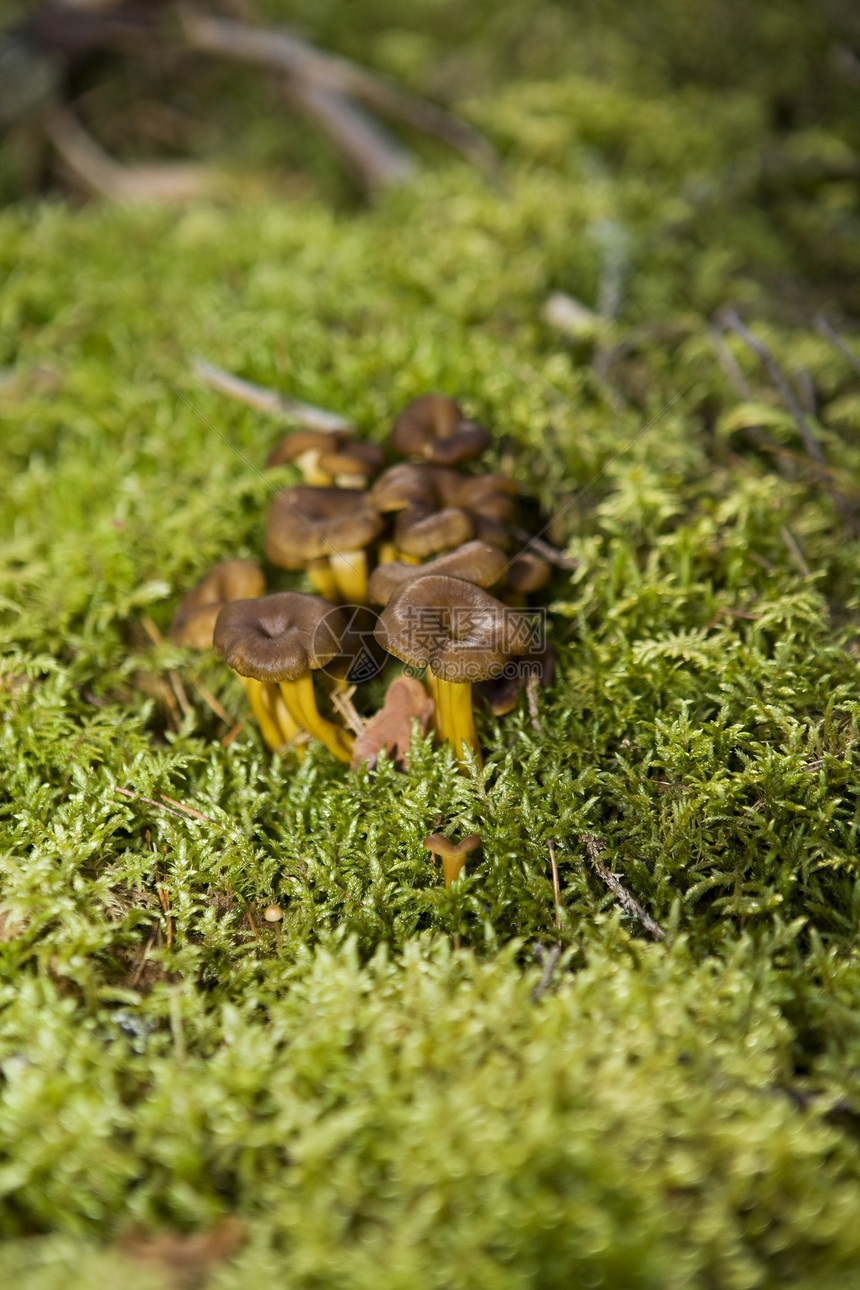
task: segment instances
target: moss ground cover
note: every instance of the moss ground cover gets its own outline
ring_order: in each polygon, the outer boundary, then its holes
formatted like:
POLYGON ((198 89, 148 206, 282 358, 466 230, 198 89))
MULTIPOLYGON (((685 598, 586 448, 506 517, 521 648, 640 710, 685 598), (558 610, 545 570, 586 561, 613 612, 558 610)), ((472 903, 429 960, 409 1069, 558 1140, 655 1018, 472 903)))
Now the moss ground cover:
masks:
MULTIPOLYGON (((128 1230, 202 1232, 235 1214, 244 1239, 210 1284, 315 1287, 842 1287, 856 1283, 860 1254, 857 686, 858 539, 839 497, 853 498, 860 461, 860 406, 850 325, 844 354, 812 324, 820 306, 835 321, 856 302, 857 195, 840 180, 763 182, 762 156, 805 156, 809 126, 776 133, 760 92, 679 85, 649 61, 636 78, 613 42, 613 76, 541 63, 477 93, 467 108, 503 148, 509 192, 499 196, 459 164, 437 165, 366 213, 335 213, 323 200, 230 202, 185 210, 13 208, 0 215, 2 417, 0 615, 0 1275, 26 1287, 172 1284, 165 1269, 122 1253, 128 1230), (395 411, 425 389, 448 389, 497 432, 495 459, 551 517, 550 534, 579 564, 555 573, 550 593, 559 669, 554 687, 504 720, 480 717, 484 772, 461 776, 449 750, 419 744, 407 772, 348 773, 323 750, 272 758, 249 722, 229 739, 243 703, 240 683, 217 664, 161 640, 177 600, 216 559, 259 555, 270 484, 258 468, 283 427, 194 383, 193 355, 355 418, 365 435, 382 441, 395 411), (827 459, 819 470, 765 367, 718 319, 733 307, 777 358, 827 459), (608 279, 621 300, 596 337, 569 337, 543 321, 551 291, 606 305, 608 279), (483 836, 483 858, 449 891, 421 845, 430 831, 483 836), (584 854, 583 834, 604 840, 603 858, 667 935, 656 944, 606 889, 584 854), (558 857, 561 901, 554 905, 549 843, 558 857)), ((393 67, 431 66, 432 14, 422 37, 379 45, 393 67)), ((833 117, 828 156, 857 144, 833 117)), ((504 48, 511 11, 502 8, 493 39, 504 48)))

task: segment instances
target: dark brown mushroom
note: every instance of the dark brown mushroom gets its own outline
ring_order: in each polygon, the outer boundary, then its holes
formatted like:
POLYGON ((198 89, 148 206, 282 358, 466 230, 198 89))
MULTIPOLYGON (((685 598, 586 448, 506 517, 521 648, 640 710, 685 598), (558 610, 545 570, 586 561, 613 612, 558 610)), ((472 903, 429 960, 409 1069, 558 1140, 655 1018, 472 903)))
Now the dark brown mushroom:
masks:
POLYGON ((384 605, 401 586, 417 577, 441 575, 459 578, 485 588, 494 584, 503 576, 507 563, 505 556, 495 546, 477 541, 470 541, 421 565, 415 565, 398 561, 380 564, 371 576, 368 585, 368 596, 371 602, 384 605))
POLYGON ((254 600, 239 601, 224 607, 216 623, 214 641, 216 653, 239 675, 279 688, 288 712, 299 727, 321 742, 341 761, 350 762, 352 738, 345 730, 324 718, 318 711, 313 690, 312 672, 331 663, 337 655, 348 616, 323 598, 295 593, 277 593, 254 600))
POLYGON ((499 674, 523 631, 517 614, 480 588, 455 578, 436 575, 412 580, 393 596, 380 617, 375 634, 387 651, 414 667, 428 667, 428 687, 435 702, 439 735, 453 744, 457 758, 464 763, 467 747, 479 761, 480 753, 472 712, 471 684, 499 674))
POLYGON ((328 598, 359 604, 366 600, 367 576, 366 548, 379 534, 384 526, 379 514, 369 505, 366 495, 352 490, 299 486, 282 491, 275 499, 269 512, 264 547, 267 557, 274 563, 288 569, 306 568, 314 588, 328 598))
POLYGON ((424 840, 423 846, 435 857, 441 857, 445 887, 450 888, 459 878, 465 867, 467 855, 482 845, 481 835, 469 835, 456 844, 440 833, 433 833, 424 840))
POLYGON ((393 427, 392 442, 395 450, 402 455, 442 465, 454 465, 460 462, 477 458, 491 444, 491 436, 482 426, 465 418, 459 405, 450 397, 440 394, 428 394, 413 401, 398 416, 393 427))

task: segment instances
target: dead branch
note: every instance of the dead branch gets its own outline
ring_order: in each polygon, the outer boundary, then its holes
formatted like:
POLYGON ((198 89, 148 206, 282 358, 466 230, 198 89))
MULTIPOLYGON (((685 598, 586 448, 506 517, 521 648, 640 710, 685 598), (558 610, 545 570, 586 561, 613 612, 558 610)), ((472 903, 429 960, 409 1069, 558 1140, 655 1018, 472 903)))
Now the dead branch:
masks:
POLYGON ((555 909, 555 922, 557 930, 561 930, 561 903, 559 878, 557 862, 554 843, 552 839, 548 839, 548 848, 550 859, 554 903, 555 909))
POLYGON ((368 190, 396 185, 415 171, 415 162, 411 154, 400 145, 363 110, 338 91, 299 76, 286 82, 284 88, 287 98, 314 120, 352 166, 368 190))
POLYGON ((663 928, 648 914, 634 897, 628 892, 619 879, 599 858, 605 847, 604 841, 589 834, 583 834, 578 838, 583 847, 585 856, 592 865, 605 885, 616 897, 625 910, 636 918, 656 941, 662 941, 666 934, 663 928))
POLYGON ((195 359, 192 363, 192 370, 197 377, 220 392, 258 410, 276 415, 289 422, 299 424, 311 429, 329 432, 355 429, 353 424, 336 414, 291 398, 278 392, 238 377, 202 359, 195 359))
POLYGON ((57 152, 70 177, 88 192, 118 202, 152 201, 185 202, 204 193, 210 186, 210 177, 202 166, 183 163, 164 163, 126 167, 115 161, 92 137, 68 109, 58 109, 48 117, 45 127, 47 138, 57 152))
POLYGON ((579 561, 571 557, 567 556, 538 536, 533 536, 523 529, 513 526, 510 530, 513 537, 524 544, 524 550, 530 547, 544 559, 558 567, 571 571, 576 570, 579 566, 579 561))
POLYGON ((501 164, 498 154, 480 133, 443 109, 389 84, 381 77, 343 57, 322 52, 282 27, 275 29, 258 27, 186 9, 183 15, 184 32, 188 44, 196 50, 247 61, 274 68, 290 77, 359 101, 381 113, 442 140, 459 151, 494 180, 498 179, 501 164))
POLYGON ((801 408, 779 365, 764 342, 749 330, 733 310, 727 309, 721 315, 721 323, 737 334, 757 356, 764 366, 796 423, 808 455, 818 469, 818 473, 844 520, 852 522, 855 509, 843 494, 827 482, 828 467, 823 452, 807 417, 801 408))
POLYGON ((860 374, 860 358, 850 349, 841 336, 820 312, 815 319, 815 327, 838 351, 848 362, 856 372, 860 374))

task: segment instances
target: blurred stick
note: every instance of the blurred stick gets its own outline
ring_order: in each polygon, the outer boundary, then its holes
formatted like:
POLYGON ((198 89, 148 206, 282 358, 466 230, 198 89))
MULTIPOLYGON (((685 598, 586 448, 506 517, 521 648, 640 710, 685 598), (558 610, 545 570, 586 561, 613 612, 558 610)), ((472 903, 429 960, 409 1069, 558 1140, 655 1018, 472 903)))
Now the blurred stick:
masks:
POLYGON ((392 186, 406 179, 416 169, 413 157, 366 113, 338 91, 303 77, 287 80, 285 91, 289 100, 312 117, 352 166, 368 189, 392 186))
POLYGON ((763 364, 799 429, 806 451, 817 468, 816 472, 830 493, 839 512, 846 521, 853 522, 854 507, 848 502, 847 498, 827 481, 828 468, 824 455, 807 417, 801 408, 779 365, 764 342, 749 330, 733 310, 727 309, 721 315, 720 320, 723 326, 733 331, 756 355, 763 364))
POLYGON ((460 152, 487 175, 497 181, 501 168, 498 154, 480 133, 440 107, 405 92, 348 59, 323 52, 282 28, 263 28, 198 12, 191 8, 183 11, 183 24, 187 43, 194 49, 273 67, 300 81, 358 101, 394 119, 441 139, 460 152))
POLYGON ((815 327, 837 350, 848 362, 856 372, 860 374, 860 358, 851 350, 837 331, 832 326, 820 312, 815 319, 815 327))
POLYGON ((73 179, 89 192, 116 201, 159 201, 182 202, 201 195, 209 188, 207 172, 203 167, 182 163, 165 163, 128 167, 119 164, 101 147, 68 109, 57 109, 46 121, 46 135, 73 179))
POLYGON ((621 905, 640 922, 655 940, 662 941, 665 937, 665 931, 644 909, 634 897, 630 894, 617 877, 600 859, 600 855, 605 848, 603 841, 589 834, 582 834, 579 839, 586 856, 607 888, 615 895, 621 905))
POLYGON ((314 430, 329 432, 354 429, 353 424, 336 414, 289 397, 278 392, 243 379, 202 359, 193 359, 192 370, 197 377, 220 392, 258 410, 271 413, 314 430))

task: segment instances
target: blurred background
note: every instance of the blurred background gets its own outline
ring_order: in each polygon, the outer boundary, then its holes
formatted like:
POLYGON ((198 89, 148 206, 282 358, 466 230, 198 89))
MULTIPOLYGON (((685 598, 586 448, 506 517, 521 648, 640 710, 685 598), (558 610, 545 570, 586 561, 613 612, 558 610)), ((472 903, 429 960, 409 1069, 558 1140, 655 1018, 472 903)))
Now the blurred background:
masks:
MULTIPOLYGON (((860 8, 854 0, 777 0, 753 5, 746 0, 566 0, 470 0, 413 0, 407 7, 374 0, 203 0, 194 6, 165 0, 54 0, 50 3, 4 1, 0 9, 0 201, 5 203, 55 193, 77 202, 97 195, 182 201, 206 192, 234 198, 258 193, 313 194, 340 208, 355 207, 420 166, 439 164, 453 144, 490 170, 489 152, 470 134, 455 137, 456 126, 384 96, 396 88, 428 105, 445 107, 478 130, 503 157, 526 146, 535 160, 550 160, 558 103, 525 141, 511 121, 545 85, 585 78, 650 101, 668 93, 752 100, 771 140, 768 185, 813 188, 857 182, 860 141, 860 8), (259 52, 250 60, 237 33, 285 26, 300 51, 290 64, 259 52), (361 92, 355 68, 383 77, 384 90, 361 92), (314 51, 351 60, 336 69, 314 66, 314 51), (222 24, 220 32, 204 29, 212 17, 222 24), (120 169, 144 166, 143 174, 127 175, 120 169)), ((586 137, 608 166, 618 163, 610 138, 586 137)), ((857 199, 833 190, 832 202, 857 199)))

